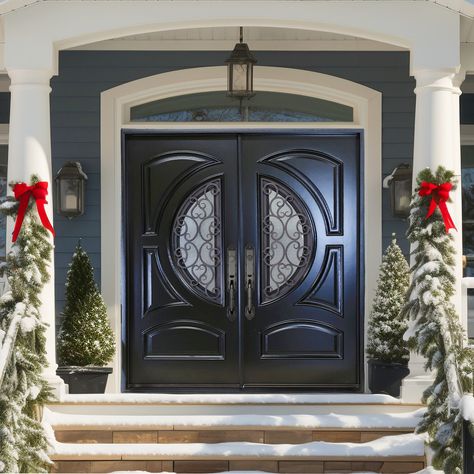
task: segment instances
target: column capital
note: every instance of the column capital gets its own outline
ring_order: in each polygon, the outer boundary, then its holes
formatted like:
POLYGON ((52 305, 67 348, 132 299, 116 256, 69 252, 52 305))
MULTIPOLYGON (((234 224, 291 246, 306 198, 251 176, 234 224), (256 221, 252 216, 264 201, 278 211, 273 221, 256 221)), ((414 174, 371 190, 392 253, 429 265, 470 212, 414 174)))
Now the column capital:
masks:
POLYGON ((459 78, 459 71, 455 69, 423 69, 414 71, 413 75, 416 80, 416 84, 415 93, 416 93, 423 89, 430 88, 428 89, 444 90, 452 92, 456 92, 459 87, 456 83, 459 78))
POLYGON ((50 81, 54 74, 53 70, 47 69, 15 69, 7 68, 7 72, 10 78, 12 86, 19 85, 29 85, 48 86, 49 88, 50 81))

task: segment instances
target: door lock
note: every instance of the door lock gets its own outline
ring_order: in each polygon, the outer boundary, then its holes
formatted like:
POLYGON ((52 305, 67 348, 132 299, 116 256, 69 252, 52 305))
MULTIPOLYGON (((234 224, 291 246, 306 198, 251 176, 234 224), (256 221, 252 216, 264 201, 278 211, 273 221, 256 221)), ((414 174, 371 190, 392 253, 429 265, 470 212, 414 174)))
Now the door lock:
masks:
POLYGON ((228 247, 227 254, 227 285, 228 299, 227 318, 231 321, 235 320, 236 316, 236 278, 237 264, 236 251, 234 247, 228 247))
POLYGON ((249 243, 245 248, 245 283, 247 296, 246 301, 245 311, 245 315, 248 320, 252 320, 255 315, 255 308, 253 302, 253 293, 255 281, 255 264, 254 249, 249 243))

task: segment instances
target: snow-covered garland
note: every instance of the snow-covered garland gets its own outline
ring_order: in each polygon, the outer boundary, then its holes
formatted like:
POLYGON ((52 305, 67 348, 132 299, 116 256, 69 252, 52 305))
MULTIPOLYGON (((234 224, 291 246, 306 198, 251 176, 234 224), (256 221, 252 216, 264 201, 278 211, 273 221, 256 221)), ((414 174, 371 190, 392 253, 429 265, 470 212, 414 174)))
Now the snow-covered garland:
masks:
POLYGON ((427 183, 432 183, 437 186, 452 182, 454 174, 440 166, 434 175, 429 169, 422 170, 417 177, 417 187, 411 204, 410 223, 407 235, 413 249, 412 281, 407 296, 408 300, 403 310, 404 314, 411 319, 409 328, 405 335, 411 346, 426 358, 426 368, 434 371, 435 381, 424 393, 424 401, 428 404, 428 409, 417 429, 418 432, 427 432, 429 436, 429 443, 434 452, 433 465, 447 473, 462 473, 462 423, 459 407, 459 387, 468 392, 472 386, 472 353, 464 344, 464 333, 457 314, 451 300, 455 290, 454 260, 456 256, 452 237, 448 232, 441 212, 437 211, 427 217, 432 198, 438 203, 441 198, 436 193, 429 195, 420 195, 419 190, 427 183))
MULTIPOLYGON (((7 364, 0 386, 0 472, 48 472, 51 462, 47 454, 48 444, 46 434, 38 417, 39 407, 52 397, 47 383, 42 376, 43 369, 47 363, 45 352, 45 325, 41 322, 40 307, 40 293, 45 283, 49 280, 48 267, 53 246, 48 241, 48 232, 39 221, 34 200, 30 200, 20 234, 1 269, 7 278, 9 290, 0 297, 0 352, 6 352, 6 344, 13 339, 6 336, 13 320, 17 321, 18 329, 11 359, 6 360, 7 364)), ((18 202, 10 196, 0 207, 1 212, 14 218, 18 211, 18 202)), ((39 181, 32 176, 32 185, 39 181)))

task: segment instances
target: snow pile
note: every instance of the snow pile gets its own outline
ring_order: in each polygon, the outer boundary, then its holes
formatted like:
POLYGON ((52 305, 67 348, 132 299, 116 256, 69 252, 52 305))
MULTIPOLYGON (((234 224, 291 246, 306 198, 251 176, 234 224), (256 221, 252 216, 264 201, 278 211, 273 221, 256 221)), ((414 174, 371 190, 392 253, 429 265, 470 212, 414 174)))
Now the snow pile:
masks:
POLYGON ((400 405, 402 401, 389 395, 377 394, 162 394, 116 393, 114 394, 67 394, 61 402, 66 403, 110 403, 133 404, 227 404, 257 404, 262 405, 270 403, 275 404, 392 404, 400 405))
POLYGON ((435 469, 431 466, 428 467, 420 471, 418 471, 415 473, 413 474, 444 474, 444 472, 435 469))
POLYGON ((470 395, 464 395, 461 401, 461 411, 463 418, 467 421, 469 421, 474 424, 474 396, 470 395))
POLYGON ((78 427, 112 427, 116 429, 131 427, 149 427, 153 429, 160 427, 214 427, 225 428, 236 427, 240 429, 261 426, 272 428, 296 428, 307 429, 330 428, 344 428, 348 429, 361 428, 404 428, 411 429, 416 428, 426 409, 420 409, 412 412, 385 414, 348 415, 332 413, 325 415, 307 415, 303 414, 285 415, 265 415, 247 414, 225 415, 188 415, 184 416, 160 415, 89 415, 57 413, 45 407, 43 417, 44 421, 57 428, 78 427))
POLYGON ((290 444, 277 444, 273 445, 247 442, 232 442, 213 444, 197 443, 161 444, 79 444, 54 442, 51 453, 56 459, 78 457, 92 457, 101 456, 110 458, 128 456, 148 456, 163 459, 220 459, 246 457, 273 459, 277 458, 334 457, 378 457, 401 456, 425 456, 424 445, 425 435, 406 434, 405 435, 387 436, 365 443, 342 443, 312 442, 298 445, 290 444))

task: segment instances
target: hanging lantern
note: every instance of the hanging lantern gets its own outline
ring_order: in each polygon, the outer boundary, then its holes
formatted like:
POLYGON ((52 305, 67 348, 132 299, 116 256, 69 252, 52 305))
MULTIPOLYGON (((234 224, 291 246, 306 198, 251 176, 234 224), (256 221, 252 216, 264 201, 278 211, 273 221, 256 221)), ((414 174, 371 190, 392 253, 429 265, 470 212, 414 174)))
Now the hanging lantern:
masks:
POLYGON ((228 68, 228 80, 227 95, 233 97, 241 99, 250 97, 254 95, 253 88, 253 67, 257 62, 257 61, 249 49, 248 45, 243 42, 243 27, 240 27, 240 42, 235 45, 234 49, 229 57, 226 61, 228 68))
POLYGON ((79 162, 68 162, 59 170, 55 178, 56 186, 56 209, 59 214, 69 218, 77 217, 84 213, 84 205, 85 183, 87 176, 83 171, 79 162))
POLYGON ((393 171, 384 181, 384 187, 389 188, 391 197, 391 208, 393 216, 404 218, 408 217, 410 209, 410 204, 412 196, 412 170, 410 164, 403 163, 393 170, 393 171))

